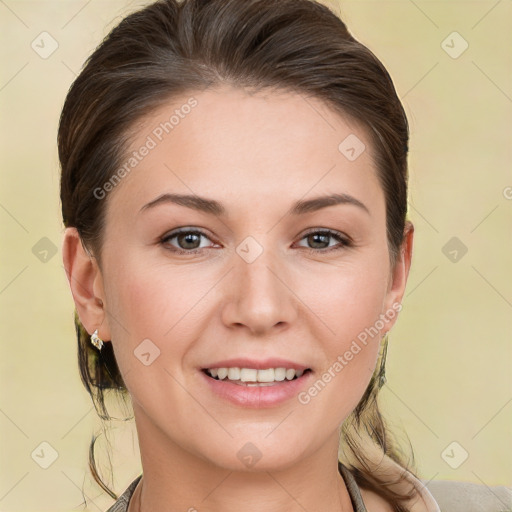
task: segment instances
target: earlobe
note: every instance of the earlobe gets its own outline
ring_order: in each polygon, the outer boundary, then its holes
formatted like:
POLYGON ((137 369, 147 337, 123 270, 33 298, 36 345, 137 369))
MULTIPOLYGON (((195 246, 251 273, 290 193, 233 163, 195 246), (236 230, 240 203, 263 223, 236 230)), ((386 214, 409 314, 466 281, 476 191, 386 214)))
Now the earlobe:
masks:
POLYGON ((83 245, 76 228, 69 227, 65 229, 62 247, 63 262, 66 273, 79 318, 88 333, 92 334, 98 328, 98 336, 104 340, 111 340, 110 331, 105 313, 105 297, 101 295, 103 290, 101 272, 94 257, 87 252, 83 245), (97 289, 101 290, 98 296, 97 289))

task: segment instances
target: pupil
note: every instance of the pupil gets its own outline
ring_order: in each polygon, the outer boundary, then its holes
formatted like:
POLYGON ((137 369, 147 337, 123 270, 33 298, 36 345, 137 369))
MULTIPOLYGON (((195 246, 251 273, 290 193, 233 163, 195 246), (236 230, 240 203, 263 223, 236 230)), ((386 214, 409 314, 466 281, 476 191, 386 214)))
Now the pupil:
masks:
POLYGON ((180 240, 180 246, 182 240, 186 240, 185 241, 185 247, 183 248, 192 249, 197 247, 192 247, 186 246, 186 244, 191 243, 193 246, 194 242, 197 242, 198 237, 196 234, 188 233, 184 235, 181 235, 180 240), (195 238, 196 240, 192 240, 195 238))
MULTIPOLYGON (((316 242, 314 240, 315 238, 319 238, 324 239, 323 242, 324 243, 328 241, 325 239, 328 239, 330 235, 324 234, 320 234, 316 233, 318 234, 313 234, 309 236, 311 242, 312 239, 313 241, 313 246, 316 242)), ((320 245, 322 242, 323 241, 320 241, 320 245)))

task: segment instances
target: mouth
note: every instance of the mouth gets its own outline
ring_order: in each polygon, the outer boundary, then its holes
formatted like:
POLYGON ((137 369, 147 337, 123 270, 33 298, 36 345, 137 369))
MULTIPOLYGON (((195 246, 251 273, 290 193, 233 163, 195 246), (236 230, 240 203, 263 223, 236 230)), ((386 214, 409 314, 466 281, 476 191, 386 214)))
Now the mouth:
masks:
POLYGON ((202 379, 212 396, 228 402, 238 407, 260 409, 279 407, 297 398, 298 394, 311 385, 314 378, 314 373, 312 369, 300 364, 280 359, 269 360, 264 362, 244 359, 214 362, 210 368, 200 368, 199 375, 203 374, 202 379))
POLYGON ((201 370, 205 375, 211 379, 241 386, 254 387, 262 387, 280 385, 299 379, 312 371, 310 368, 302 369, 283 368, 283 367, 260 369, 232 367, 222 367, 220 368, 204 368, 201 370))

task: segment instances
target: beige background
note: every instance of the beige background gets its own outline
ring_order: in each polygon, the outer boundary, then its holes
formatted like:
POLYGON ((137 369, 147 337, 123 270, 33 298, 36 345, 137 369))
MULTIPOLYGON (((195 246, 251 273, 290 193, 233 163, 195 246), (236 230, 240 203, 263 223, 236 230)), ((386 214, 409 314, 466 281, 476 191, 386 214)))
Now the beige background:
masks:
MULTIPOLYGON (((462 480, 489 485, 512 485, 512 392, 511 379, 512 247, 511 232, 512 189, 510 127, 512 108, 510 37, 512 1, 475 1, 365 0, 340 2, 325 0, 335 9, 339 9, 353 34, 372 49, 388 68, 406 109, 411 125, 410 177, 410 217, 416 226, 414 259, 401 317, 390 335, 387 371, 388 381, 381 394, 385 416, 403 440, 408 433, 423 478, 462 480), (470 45, 459 57, 465 41, 470 45)), ((79 379, 72 317, 73 305, 61 261, 62 230, 58 192, 59 172, 56 146, 57 119, 67 90, 87 56, 120 17, 143 2, 92 0, 32 1, 1 0, 0 5, 1 68, 0 82, 1 156, 0 223, 2 235, 0 276, 1 332, 0 458, 1 462, 0 511, 79 511, 86 495, 89 511, 105 510, 113 501, 91 482, 87 467, 88 441, 99 424, 91 402, 79 379), (59 43, 56 51, 44 60, 30 45, 45 30, 59 43), (59 456, 46 470, 39 464, 51 462, 52 448, 59 456)), ((140 472, 134 424, 117 421, 112 435, 115 489, 120 493, 140 472)))

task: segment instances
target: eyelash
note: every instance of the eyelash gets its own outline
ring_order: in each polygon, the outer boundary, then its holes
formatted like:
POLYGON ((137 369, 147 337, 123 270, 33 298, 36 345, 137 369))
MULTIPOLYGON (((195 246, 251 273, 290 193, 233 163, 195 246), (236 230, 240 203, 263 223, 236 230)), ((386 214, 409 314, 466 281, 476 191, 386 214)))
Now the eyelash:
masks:
MULTIPOLYGON (((353 246, 352 241, 346 237, 342 236, 340 232, 328 229, 321 230, 313 230, 306 233, 303 236, 300 240, 302 240, 307 237, 315 234, 328 235, 336 239, 341 243, 340 245, 325 249, 317 249, 305 247, 300 247, 311 254, 329 253, 353 246)), ((191 234, 204 236, 206 238, 210 239, 207 234, 200 230, 184 228, 172 232, 160 239, 162 245, 168 244, 170 240, 181 234, 191 234)), ((200 248, 188 250, 178 249, 174 245, 171 251, 176 254, 198 254, 206 248, 200 248)))

